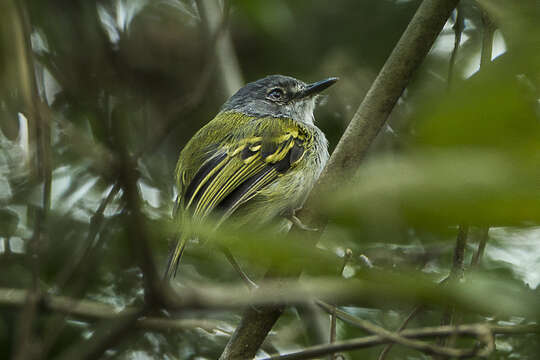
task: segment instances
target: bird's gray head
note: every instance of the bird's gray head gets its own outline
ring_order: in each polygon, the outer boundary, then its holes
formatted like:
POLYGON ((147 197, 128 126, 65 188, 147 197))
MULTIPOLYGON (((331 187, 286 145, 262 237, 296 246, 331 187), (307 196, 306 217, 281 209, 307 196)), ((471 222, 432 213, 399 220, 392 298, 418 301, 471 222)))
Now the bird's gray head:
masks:
POLYGON ((221 111, 236 111, 247 115, 259 117, 267 116, 276 117, 285 117, 311 124, 313 123, 313 113, 316 95, 336 82, 339 79, 334 77, 310 84, 305 83, 292 77, 280 75, 271 75, 253 82, 249 83, 235 93, 223 106, 221 111))

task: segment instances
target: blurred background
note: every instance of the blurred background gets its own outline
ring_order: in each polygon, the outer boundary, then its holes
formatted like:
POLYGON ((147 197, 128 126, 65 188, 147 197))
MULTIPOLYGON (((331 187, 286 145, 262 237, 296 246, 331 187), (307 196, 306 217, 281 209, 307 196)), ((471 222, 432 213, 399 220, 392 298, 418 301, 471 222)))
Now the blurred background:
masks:
MULTIPOLYGON (((171 219, 175 195, 174 170, 179 152, 192 135, 218 112, 222 103, 244 84, 273 73, 293 76, 310 83, 333 75, 341 78, 322 98, 316 111, 317 124, 325 133, 333 150, 377 74, 421 2, 416 0, 269 1, 257 0, 175 0, 27 1, 2 0, 0 4, 0 307, 0 358, 60 358, 68 356, 102 329, 102 316, 67 316, 40 305, 29 329, 24 330, 30 307, 9 297, 9 289, 39 289, 45 296, 65 296, 105 304, 116 310, 144 304, 143 278, 134 241, 133 205, 120 178, 134 179, 141 219, 158 272, 162 273, 175 227, 171 219)), ((535 0, 523 0, 517 5, 497 0, 463 0, 446 24, 430 52, 395 107, 387 123, 370 148, 365 164, 357 172, 352 168, 353 184, 320 200, 319 206, 330 222, 317 247, 325 256, 309 260, 304 277, 332 276, 373 282, 374 288, 363 304, 352 304, 342 309, 393 331, 417 304, 402 285, 377 293, 377 284, 395 280, 393 274, 437 283, 453 273, 458 279, 474 273, 477 293, 457 293, 457 323, 485 322, 507 326, 536 324, 539 316, 540 246, 540 3, 535 0), (453 262, 456 239, 465 240, 462 263, 453 262)), ((145 359, 217 359, 239 319, 239 311, 183 311, 177 318, 209 321, 178 329, 137 329, 99 353, 94 358, 145 359)), ((175 287, 238 283, 238 276, 220 253, 210 246, 193 244, 187 249, 175 287)), ((278 322, 264 348, 267 353, 297 350, 316 343, 301 311, 290 308, 278 322)), ((286 267, 290 258, 283 242, 264 244, 265 252, 253 251, 253 233, 235 242, 232 248, 256 282, 265 273, 270 259, 286 267)), ((492 359, 536 359, 540 353, 538 334, 498 335, 492 359)), ((409 324, 413 327, 440 325, 448 301, 434 292, 424 310, 409 324)), ((337 320, 336 338, 341 341, 367 334, 364 330, 337 320)), ((387 359, 426 359, 428 355, 403 347, 388 352, 387 359)), ((377 359, 381 346, 343 354, 346 359, 377 359)), ((309 313, 326 332, 330 326, 329 316, 317 310, 309 313)), ((457 342, 470 347, 471 339, 457 342)))

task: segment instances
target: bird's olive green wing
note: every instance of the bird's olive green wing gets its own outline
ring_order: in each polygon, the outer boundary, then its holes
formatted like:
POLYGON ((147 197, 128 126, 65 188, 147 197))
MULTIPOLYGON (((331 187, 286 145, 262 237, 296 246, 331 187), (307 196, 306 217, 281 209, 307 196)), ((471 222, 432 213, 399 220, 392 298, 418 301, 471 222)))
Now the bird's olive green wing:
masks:
POLYGON ((225 142, 217 146, 212 144, 213 151, 190 178, 183 176, 185 169, 179 168, 182 185, 181 204, 182 208, 197 217, 204 217, 214 210, 219 210, 222 215, 227 217, 241 205, 255 196, 259 191, 287 172, 292 170, 304 156, 307 138, 306 133, 297 123, 288 119, 268 118, 252 119, 252 123, 234 133, 230 134, 225 142), (249 137, 245 132, 245 128, 254 130, 249 137))
MULTIPOLYGON (((269 185, 279 177, 294 170, 295 166, 301 161, 311 139, 303 127, 289 119, 271 118, 254 118, 234 113, 222 113, 198 132, 190 141, 183 150, 177 166, 177 181, 179 190, 178 205, 182 214, 202 219, 216 209, 223 220, 227 218, 239 207, 254 197, 262 189, 269 185), (216 142, 212 141, 215 133, 227 133, 227 137, 216 142)), ((165 274, 166 278, 173 278, 190 234, 183 233, 178 240, 175 248, 171 253, 165 274)))

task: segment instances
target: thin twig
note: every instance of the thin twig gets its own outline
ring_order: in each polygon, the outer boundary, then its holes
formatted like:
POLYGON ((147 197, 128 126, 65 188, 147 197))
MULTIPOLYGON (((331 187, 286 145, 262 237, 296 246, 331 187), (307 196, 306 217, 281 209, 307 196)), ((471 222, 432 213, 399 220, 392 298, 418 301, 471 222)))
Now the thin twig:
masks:
MULTIPOLYGON (((334 343, 336 340, 336 309, 337 309, 336 305, 332 305, 332 310, 330 313, 330 343, 334 343)), ((342 276, 345 269, 347 265, 353 254, 351 249, 347 248, 343 257, 343 263, 341 269, 340 267, 339 275, 342 276)), ((338 354, 331 353, 329 359, 332 360, 336 359, 337 355, 338 354)))
POLYGON ((464 28, 464 19, 463 12, 459 4, 456 9, 456 18, 453 26, 454 34, 454 46, 451 55, 449 63, 448 76, 448 84, 447 88, 450 89, 453 83, 455 62, 456 62, 457 55, 461 41, 462 35, 464 28))
MULTIPOLYGON (((332 310, 330 314, 331 319, 330 326, 330 339, 329 343, 332 344, 336 342, 336 306, 334 305, 332 310)), ((330 353, 329 360, 334 360, 336 355, 335 353, 330 353)))
POLYGON ((128 153, 124 135, 126 132, 125 124, 122 118, 114 118, 113 137, 114 141, 117 146, 116 151, 120 160, 119 165, 119 184, 123 191, 123 196, 125 200, 128 213, 125 224, 127 232, 135 259, 137 260, 143 275, 143 279, 145 292, 145 302, 150 307, 157 306, 163 302, 161 289, 163 284, 155 266, 154 261, 149 243, 149 238, 148 231, 145 225, 146 220, 140 209, 141 201, 139 191, 137 186, 138 176, 136 169, 136 161, 128 153))
MULTIPOLYGON (((414 307, 405 319, 400 326, 397 331, 399 333, 406 328, 406 327, 412 319, 416 317, 418 313, 423 310, 424 307, 421 305, 416 305, 418 306, 414 307)), ((389 353, 393 346, 393 343, 388 343, 383 349, 379 355, 378 360, 382 360, 386 359, 387 354, 389 353)))
MULTIPOLYGON (((142 308, 128 306, 121 313, 112 305, 90 300, 82 300, 70 297, 49 295, 43 299, 41 305, 46 310, 67 315, 84 321, 113 320, 121 316, 137 314, 142 308)), ((214 323, 212 321, 196 319, 176 319, 157 317, 144 317, 137 321, 137 326, 144 329, 167 329, 199 327, 210 330, 221 324, 220 322, 214 323)), ((231 297, 216 298, 211 294, 219 294, 227 289, 219 287, 206 295, 199 292, 196 296, 190 295, 190 290, 186 291, 190 297, 194 300, 184 303, 184 310, 196 309, 211 310, 231 309, 230 302, 231 297), (210 304, 210 297, 222 302, 221 305, 215 302, 210 304), (200 302, 197 307, 196 301, 200 302)), ((6 309, 23 307, 28 296, 28 290, 0 288, 0 306, 6 309)), ((540 326, 536 324, 526 325, 494 325, 488 324, 495 334, 540 333, 540 326)), ((358 318, 337 308, 336 316, 345 322, 363 329, 363 323, 357 323, 358 318)), ((318 303, 326 312, 331 308, 327 303, 318 303)), ((231 287, 229 291, 235 291, 241 287, 231 287)), ((236 306, 244 306, 245 302, 236 306)))
POLYGON ((68 360, 75 359, 84 360, 101 359, 104 352, 116 344, 126 340, 129 335, 135 331, 137 321, 147 313, 148 309, 143 309, 135 313, 129 312, 126 314, 120 313, 118 317, 113 320, 106 320, 102 322, 94 332, 92 336, 89 340, 85 339, 74 344, 68 348, 56 358, 60 360, 68 360))
POLYGON ((243 85, 243 81, 238 60, 236 56, 227 26, 230 12, 230 0, 224 1, 224 7, 221 11, 219 3, 213 0, 197 0, 196 3, 203 20, 202 22, 206 27, 206 31, 213 37, 215 37, 215 56, 217 61, 218 71, 223 90, 227 97, 232 95, 243 85), (213 34, 220 34, 218 36, 213 34))
MULTIPOLYGON (((96 244, 95 240, 101 229, 104 218, 104 211, 116 195, 120 189, 119 184, 115 183, 107 195, 100 204, 90 221, 90 225, 87 237, 84 243, 84 249, 80 249, 77 255, 73 256, 58 276, 55 284, 58 289, 62 289, 76 278, 77 282, 77 286, 71 288, 71 295, 81 295, 85 284, 85 280, 89 274, 90 261, 92 250, 102 247, 100 243, 96 244)), ((42 353, 45 358, 66 325, 66 316, 58 315, 51 318, 47 323, 46 327, 48 330, 43 341, 42 353)))
POLYGON ((95 243, 97 237, 103 225, 104 218, 104 213, 107 207, 118 193, 120 189, 119 183, 117 181, 112 187, 107 196, 103 199, 98 208, 91 218, 88 233, 81 249, 75 252, 76 253, 58 276, 55 282, 55 286, 60 289, 64 287, 69 283, 80 276, 81 273, 85 274, 86 267, 84 267, 86 260, 90 257, 92 250, 98 248, 100 244, 95 243))
POLYGON ((486 11, 482 10, 483 33, 482 40, 482 44, 481 59, 480 68, 484 67, 490 63, 492 58, 493 38, 494 33, 495 29, 495 25, 491 19, 486 11))
MULTIPOLYGON (((467 243, 469 226, 466 224, 460 224, 458 230, 458 234, 456 239, 456 243, 454 251, 452 267, 448 278, 449 282, 456 282, 463 278, 464 274, 464 256, 467 243)), ((442 326, 454 324, 455 310, 455 306, 449 305, 444 312, 440 324, 442 326)), ((437 342, 441 345, 444 346, 448 345, 449 338, 442 338, 437 342)))
POLYGON ((481 233, 477 250, 476 250, 471 261, 471 268, 477 268, 479 265, 484 253, 488 238, 489 238, 489 228, 490 227, 486 226, 481 228, 481 233))
POLYGON ((18 46, 20 50, 18 60, 22 63, 23 75, 21 79, 27 116, 30 124, 29 128, 33 130, 33 138, 35 145, 35 168, 36 180, 42 185, 41 194, 42 198, 40 206, 34 209, 34 225, 33 234, 28 244, 27 251, 32 277, 31 290, 28 294, 28 298, 20 316, 17 326, 16 344, 14 354, 14 359, 23 359, 31 357, 39 352, 39 343, 34 332, 34 320, 39 314, 38 304, 41 298, 39 282, 40 255, 42 244, 46 238, 47 219, 51 203, 51 190, 52 178, 49 121, 41 115, 41 108, 42 104, 37 86, 30 37, 32 31, 28 16, 25 1, 20 1, 13 5, 14 20, 19 31, 18 46))
POLYGON ((301 351, 283 355, 277 355, 261 359, 264 360, 289 360, 310 359, 322 356, 339 351, 350 351, 379 345, 391 342, 398 343, 417 350, 427 354, 438 354, 451 357, 460 358, 465 358, 477 356, 488 356, 494 349, 493 334, 489 325, 483 324, 473 324, 469 325, 430 327, 415 329, 408 329, 399 334, 392 333, 385 330, 380 334, 329 344, 315 346, 307 348, 301 351), (456 334, 475 337, 484 344, 484 347, 468 349, 446 348, 434 345, 423 341, 415 340, 415 339, 454 335, 456 334))

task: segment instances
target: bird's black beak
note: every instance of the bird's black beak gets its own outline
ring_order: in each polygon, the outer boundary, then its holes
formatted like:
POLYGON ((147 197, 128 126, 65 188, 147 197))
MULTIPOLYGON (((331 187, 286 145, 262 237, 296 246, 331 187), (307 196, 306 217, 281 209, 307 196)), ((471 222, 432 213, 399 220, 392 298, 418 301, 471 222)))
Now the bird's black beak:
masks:
POLYGON ((336 77, 331 77, 311 84, 308 84, 306 88, 302 90, 297 94, 296 98, 303 98, 312 96, 319 93, 329 87, 335 83, 340 79, 336 77))

